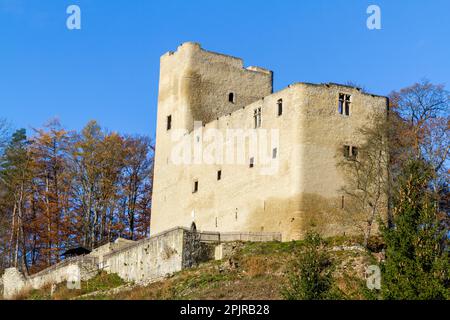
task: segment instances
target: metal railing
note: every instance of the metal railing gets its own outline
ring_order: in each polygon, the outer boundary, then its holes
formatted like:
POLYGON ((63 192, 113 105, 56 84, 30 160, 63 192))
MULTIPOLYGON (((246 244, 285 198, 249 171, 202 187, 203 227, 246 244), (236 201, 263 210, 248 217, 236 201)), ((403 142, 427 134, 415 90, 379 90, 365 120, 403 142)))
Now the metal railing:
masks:
POLYGON ((281 241, 282 239, 281 233, 271 232, 199 232, 200 237, 200 241, 205 242, 226 242, 239 241, 256 242, 277 241, 281 241))

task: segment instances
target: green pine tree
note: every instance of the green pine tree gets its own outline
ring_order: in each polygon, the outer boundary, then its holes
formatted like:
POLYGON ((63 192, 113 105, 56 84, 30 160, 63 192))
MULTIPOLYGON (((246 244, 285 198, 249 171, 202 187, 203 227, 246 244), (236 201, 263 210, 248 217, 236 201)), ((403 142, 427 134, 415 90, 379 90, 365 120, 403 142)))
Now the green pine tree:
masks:
POLYGON ((11 188, 15 187, 14 183, 21 179, 24 179, 24 174, 29 171, 28 164, 29 160, 28 147, 29 142, 28 142, 25 129, 20 129, 15 132, 12 136, 11 140, 5 149, 1 159, 0 166, 1 171, 0 172, 4 182, 11 188))
POLYGON ((294 261, 292 268, 288 275, 288 285, 281 291, 284 298, 288 300, 321 300, 333 298, 332 289, 333 282, 332 273, 332 265, 331 260, 324 247, 324 243, 321 237, 315 233, 308 233, 304 241, 304 245, 299 254, 298 260, 294 261))
POLYGON ((444 299, 449 298, 449 262, 448 247, 446 247, 446 233, 439 221, 433 197, 428 188, 433 172, 423 162, 416 160, 410 162, 405 168, 400 180, 398 193, 394 200, 394 216, 393 227, 383 227, 382 231, 386 244, 386 260, 382 267, 382 295, 386 299, 415 300, 444 299))

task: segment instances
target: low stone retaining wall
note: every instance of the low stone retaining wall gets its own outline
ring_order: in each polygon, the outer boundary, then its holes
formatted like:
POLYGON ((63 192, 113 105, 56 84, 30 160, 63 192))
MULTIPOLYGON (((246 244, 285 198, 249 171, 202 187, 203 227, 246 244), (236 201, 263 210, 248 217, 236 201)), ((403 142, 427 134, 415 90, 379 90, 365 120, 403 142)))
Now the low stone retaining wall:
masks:
POLYGON ((94 257, 86 256, 74 258, 65 260, 60 263, 50 267, 42 271, 27 278, 27 285, 34 289, 38 289, 50 284, 57 284, 69 281, 85 281, 95 277, 98 273, 98 259, 94 257))
POLYGON ((15 268, 6 269, 2 278, 3 280, 3 297, 6 299, 11 299, 22 291, 30 289, 39 289, 47 285, 63 283, 69 281, 77 282, 81 281, 85 281, 95 277, 98 273, 97 259, 95 257, 83 256, 65 260, 29 277, 26 277, 15 268))

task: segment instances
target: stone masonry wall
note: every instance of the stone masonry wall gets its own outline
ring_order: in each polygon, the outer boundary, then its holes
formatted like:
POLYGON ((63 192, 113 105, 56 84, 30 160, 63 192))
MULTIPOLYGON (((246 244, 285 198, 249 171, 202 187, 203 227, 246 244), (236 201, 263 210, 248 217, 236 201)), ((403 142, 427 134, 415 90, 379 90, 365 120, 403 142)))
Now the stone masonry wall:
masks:
POLYGON ((66 261, 53 267, 46 269, 41 272, 31 276, 27 280, 27 285, 34 289, 38 289, 43 287, 48 284, 55 284, 62 283, 74 278, 79 278, 80 281, 85 281, 95 277, 98 273, 97 261, 94 257, 85 256, 72 260, 66 261))
POLYGON ((15 268, 9 268, 5 270, 5 271, 2 278, 3 280, 3 296, 5 299, 9 299, 14 297, 16 295, 24 288, 26 281, 26 280, 22 273, 21 273, 15 268))
POLYGON ((108 272, 117 274, 123 279, 127 281, 138 282, 136 283, 155 281, 169 275, 187 268, 191 268, 201 262, 209 260, 214 258, 215 247, 221 242, 236 241, 281 241, 281 233, 226 233, 220 234, 216 232, 192 232, 188 229, 184 228, 174 228, 117 251, 103 257, 103 263, 100 267, 108 272))
POLYGON ((2 278, 4 286, 3 293, 3 297, 6 299, 11 299, 22 291, 32 289, 39 289, 51 284, 57 284, 69 281, 85 281, 95 277, 98 273, 97 261, 95 257, 84 256, 65 260, 40 272, 29 277, 24 276, 20 271, 15 268, 10 268, 6 270, 2 278))
POLYGON ((183 240, 187 230, 176 228, 136 243, 136 244, 103 257, 103 269, 110 273, 116 273, 123 279, 127 281, 140 282, 162 278, 166 275, 182 270, 183 252, 183 240))

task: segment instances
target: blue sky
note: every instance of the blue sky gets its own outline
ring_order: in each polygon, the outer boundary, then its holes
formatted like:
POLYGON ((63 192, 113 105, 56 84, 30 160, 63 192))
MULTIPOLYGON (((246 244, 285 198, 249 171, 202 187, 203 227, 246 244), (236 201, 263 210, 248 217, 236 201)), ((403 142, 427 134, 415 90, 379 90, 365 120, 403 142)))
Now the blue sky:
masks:
POLYGON ((382 95, 411 84, 425 77, 436 83, 445 83, 450 90, 450 0, 371 1, 359 0, 277 0, 234 0, 170 0, 0 0, 0 117, 6 118, 17 127, 38 127, 56 116, 68 129, 80 129, 93 118, 109 130, 132 134, 154 135, 157 101, 159 66, 159 56, 186 41, 200 42, 204 48, 244 58, 245 65, 256 65, 268 68, 275 72, 275 91, 295 82, 355 82, 364 86, 371 92, 382 95), (366 28, 366 9, 371 4, 379 5, 382 13, 382 30, 371 31, 366 28), (70 31, 66 27, 66 8, 73 4, 80 6, 82 15, 82 29, 70 31))

